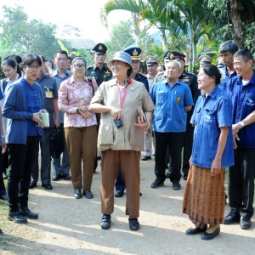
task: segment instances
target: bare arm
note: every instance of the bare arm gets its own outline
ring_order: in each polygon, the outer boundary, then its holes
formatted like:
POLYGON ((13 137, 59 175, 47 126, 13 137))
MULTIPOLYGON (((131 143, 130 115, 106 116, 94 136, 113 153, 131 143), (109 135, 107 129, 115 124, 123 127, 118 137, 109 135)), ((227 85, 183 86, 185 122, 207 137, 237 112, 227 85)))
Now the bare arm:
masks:
POLYGON ((90 112, 99 113, 106 113, 108 112, 112 114, 115 120, 116 119, 120 119, 121 117, 121 109, 111 106, 108 106, 97 103, 92 103, 91 105, 90 103, 89 110, 90 112))
POLYGON ((192 108, 192 106, 186 106, 185 108, 187 112, 191 110, 192 108))

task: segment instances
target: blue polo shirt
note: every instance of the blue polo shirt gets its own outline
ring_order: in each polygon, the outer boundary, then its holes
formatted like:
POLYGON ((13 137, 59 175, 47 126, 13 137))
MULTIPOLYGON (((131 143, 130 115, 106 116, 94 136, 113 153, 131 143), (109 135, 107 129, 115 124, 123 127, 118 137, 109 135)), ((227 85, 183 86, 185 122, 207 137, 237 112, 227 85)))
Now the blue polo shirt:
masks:
MULTIPOLYGON (((243 85, 242 82, 242 77, 238 76, 235 78, 232 91, 228 91, 229 95, 230 95, 233 107, 233 125, 241 121, 247 117, 251 113, 255 110, 255 71, 251 79, 247 84, 243 85)), ((237 146, 240 148, 255 148, 255 122, 246 126, 239 131, 238 134, 240 141, 237 142, 237 146)))
POLYGON ((187 112, 185 108, 187 106, 193 106, 194 104, 191 92, 187 84, 177 81, 171 88, 166 79, 155 84, 154 85, 151 92, 151 97, 155 105, 153 120, 153 127, 154 131, 159 132, 165 133, 170 132, 185 132, 186 130, 187 112))
POLYGON ((214 89, 206 99, 205 94, 204 94, 199 97, 196 103, 193 115, 191 119, 191 122, 195 127, 193 139, 193 146, 191 160, 192 164, 204 168, 211 168, 211 165, 216 155, 220 133, 221 132, 220 127, 230 127, 224 152, 222 156, 222 168, 225 168, 234 165, 234 151, 232 129, 232 119, 231 115, 232 111, 232 106, 231 101, 227 94, 223 91, 217 86, 214 89))

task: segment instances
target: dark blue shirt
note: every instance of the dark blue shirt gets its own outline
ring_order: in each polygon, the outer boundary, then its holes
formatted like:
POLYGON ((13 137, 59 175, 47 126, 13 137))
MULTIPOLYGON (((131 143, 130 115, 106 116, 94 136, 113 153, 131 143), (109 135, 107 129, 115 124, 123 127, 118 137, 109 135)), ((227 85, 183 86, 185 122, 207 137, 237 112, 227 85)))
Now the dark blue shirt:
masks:
POLYGON ((135 77, 134 76, 134 80, 142 82, 145 86, 148 92, 149 92, 149 85, 147 77, 140 73, 137 73, 135 77))
POLYGON ((153 127, 154 131, 159 132, 165 133, 170 132, 185 132, 186 130, 187 112, 185 108, 187 106, 193 106, 194 104, 191 92, 188 86, 184 83, 177 81, 171 88, 166 79, 155 84, 154 85, 151 92, 151 97, 155 105, 153 120, 153 127))
POLYGON ((193 146, 191 160, 192 164, 204 168, 211 168, 211 165, 216 155, 219 141, 220 131, 221 133, 220 127, 229 127, 229 131, 226 144, 222 158, 222 163, 221 161, 222 169, 234 165, 234 149, 233 145, 232 124, 232 116, 231 118, 232 107, 230 99, 225 92, 221 90, 217 85, 214 89, 206 99, 204 92, 197 100, 193 115, 191 119, 191 123, 195 126, 193 141, 193 146))
MULTIPOLYGON (((42 108, 43 106, 43 102, 42 93, 41 89, 39 85, 35 86, 35 84, 31 85, 24 79, 21 79, 21 82, 23 86, 26 99, 27 109, 28 112, 33 113, 39 112, 42 108)), ((28 121, 27 130, 27 136, 35 136, 39 135, 40 137, 42 134, 42 128, 38 127, 38 124, 32 120, 30 120, 28 121)))

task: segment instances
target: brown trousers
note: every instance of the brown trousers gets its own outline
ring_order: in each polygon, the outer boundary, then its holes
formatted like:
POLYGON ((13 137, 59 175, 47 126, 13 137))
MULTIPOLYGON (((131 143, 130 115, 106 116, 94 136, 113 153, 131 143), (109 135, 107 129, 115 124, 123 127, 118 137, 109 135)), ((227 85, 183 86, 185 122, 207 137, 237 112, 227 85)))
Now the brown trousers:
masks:
POLYGON ((71 173, 72 183, 74 189, 82 189, 87 191, 91 189, 94 167, 94 159, 96 154, 97 142, 97 131, 96 126, 89 126, 91 127, 75 128, 71 127, 65 128, 65 135, 69 156, 71 173), (81 169, 81 159, 83 164, 83 172, 81 169))
POLYGON ((102 156, 101 167, 101 210, 103 214, 111 214, 114 210, 114 188, 115 182, 117 175, 118 169, 121 169, 123 177, 125 181, 126 187, 126 214, 129 215, 129 218, 139 218, 140 192, 140 151, 127 151, 123 150, 117 151, 108 149, 110 150, 100 152, 102 156))

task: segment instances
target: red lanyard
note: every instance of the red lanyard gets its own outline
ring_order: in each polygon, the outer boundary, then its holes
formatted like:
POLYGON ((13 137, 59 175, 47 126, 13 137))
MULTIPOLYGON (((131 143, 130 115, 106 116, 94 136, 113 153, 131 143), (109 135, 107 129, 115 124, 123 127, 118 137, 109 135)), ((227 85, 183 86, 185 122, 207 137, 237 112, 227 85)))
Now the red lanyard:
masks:
POLYGON ((121 95, 120 87, 119 83, 117 83, 118 89, 119 102, 119 106, 121 110, 127 93, 128 87, 128 85, 125 86, 125 88, 124 93, 122 98, 121 95))

